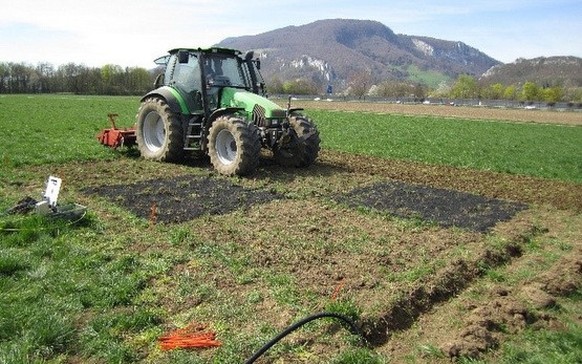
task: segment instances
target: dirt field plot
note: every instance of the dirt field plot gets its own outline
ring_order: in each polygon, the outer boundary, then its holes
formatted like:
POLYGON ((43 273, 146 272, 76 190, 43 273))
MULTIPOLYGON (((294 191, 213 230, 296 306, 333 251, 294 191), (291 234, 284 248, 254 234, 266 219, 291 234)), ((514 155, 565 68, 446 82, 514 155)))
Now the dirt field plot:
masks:
MULTIPOLYGON (((117 166, 120 170, 147 169, 139 182, 125 185, 117 181, 115 171, 110 171, 113 184, 106 187, 87 180, 92 187, 80 189, 84 194, 97 195, 126 208, 144 219, 151 219, 151 206, 157 205, 158 222, 187 223, 197 236, 207 236, 208 242, 192 243, 193 255, 199 249, 210 249, 220 255, 211 259, 212 270, 192 270, 180 265, 173 270, 170 281, 180 281, 185 273, 194 281, 220 286, 220 295, 243 298, 260 295, 259 304, 249 308, 254 318, 250 323, 243 317, 232 318, 242 330, 252 332, 257 321, 281 327, 292 321, 298 307, 323 306, 331 296, 354 303, 363 311, 359 324, 375 351, 395 362, 409 361, 413 355, 419 363, 445 362, 459 356, 482 357, 489 351, 499 347, 513 335, 533 327, 548 328, 561 324, 553 311, 563 298, 579 289, 582 279, 580 238, 579 214, 569 212, 579 205, 570 199, 582 193, 580 186, 558 182, 489 173, 379 160, 324 151, 319 161, 309 170, 286 170, 263 160, 256 176, 250 179, 224 179, 205 172, 198 176, 185 174, 190 167, 127 161, 117 166), (532 245, 551 250, 563 243, 569 253, 553 263, 538 261, 539 268, 516 286, 512 277, 540 258, 532 245), (273 295, 273 283, 267 277, 284 277, 290 297, 273 295), (509 277, 492 281, 489 277, 498 271, 509 277), (246 262, 234 269, 230 262, 246 262), (431 351, 418 354, 427 344, 431 351), (539 186, 533 194, 529 185, 539 186), (143 176, 160 176, 152 181, 143 176), (201 221, 199 216, 215 216, 201 221)), ((225 303, 207 301, 196 293, 177 293, 174 284, 160 281, 152 288, 167 294, 159 303, 165 310, 182 315, 225 303)), ((321 343, 308 348, 323 364, 331 347, 321 343)), ((297 343, 311 340, 309 333, 303 333, 291 341, 297 343)), ((208 315, 207 320, 228 319, 220 316, 208 315)), ((282 357, 291 360, 295 355, 288 353, 282 357)), ((72 173, 66 167, 62 174, 72 173)))
POLYGON ((282 197, 274 193, 247 189, 230 183, 226 181, 206 177, 196 178, 189 176, 179 176, 174 178, 158 179, 131 184, 93 187, 81 191, 90 195, 95 194, 103 197, 128 209, 138 216, 145 219, 153 219, 157 222, 172 223, 178 223, 194 219, 204 214, 213 215, 226 214, 235 210, 270 201, 282 197))
POLYGON ((524 204, 504 201, 451 190, 434 188, 420 185, 408 184, 396 181, 378 183, 371 186, 354 189, 345 195, 335 197, 337 201, 341 202, 353 207, 363 207, 387 212, 403 218, 419 218, 428 222, 434 222, 444 227, 457 227, 485 233, 499 222, 510 220, 516 213, 526 208, 524 204))

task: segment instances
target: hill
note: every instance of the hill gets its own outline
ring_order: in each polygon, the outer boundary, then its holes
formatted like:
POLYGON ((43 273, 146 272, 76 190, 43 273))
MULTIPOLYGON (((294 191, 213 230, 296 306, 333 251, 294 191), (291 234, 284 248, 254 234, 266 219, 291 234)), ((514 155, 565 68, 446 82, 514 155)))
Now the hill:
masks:
POLYGON ((335 84, 341 87, 353 75, 363 72, 369 72, 376 83, 387 79, 402 80, 409 80, 435 86, 440 81, 456 77, 460 74, 479 76, 500 62, 461 42, 443 40, 427 37, 396 34, 388 27, 378 22, 366 20, 333 19, 318 21, 300 26, 291 26, 252 36, 243 36, 224 39, 217 46, 249 50, 255 50, 262 60, 264 76, 269 79, 277 77, 283 80, 299 78, 307 78, 320 85, 335 84))
POLYGON ((531 59, 525 59, 521 58, 512 63, 496 65, 482 75, 481 81, 486 84, 502 83, 503 84, 522 84, 527 81, 532 81, 539 85, 546 86, 582 87, 582 58, 567 56, 558 56, 554 57, 542 57, 531 59))

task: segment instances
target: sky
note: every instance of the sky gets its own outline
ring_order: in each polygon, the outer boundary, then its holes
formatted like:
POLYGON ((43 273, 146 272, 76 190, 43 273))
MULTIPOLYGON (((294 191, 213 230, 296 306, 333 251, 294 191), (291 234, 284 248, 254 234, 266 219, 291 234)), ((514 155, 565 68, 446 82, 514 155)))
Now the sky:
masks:
POLYGON ((112 64, 128 67, 152 68, 154 59, 166 54, 169 49, 180 47, 209 47, 228 37, 259 34, 291 25, 299 26, 323 19, 357 19, 378 21, 399 34, 426 36, 446 40, 463 42, 504 63, 510 63, 517 59, 568 55, 582 57, 582 0, 475 0, 471 1, 349 0, 288 0, 284 1, 254 0, 70 0, 0 0, 0 62, 23 62, 34 65, 45 61, 56 66, 73 63, 94 67, 112 64))

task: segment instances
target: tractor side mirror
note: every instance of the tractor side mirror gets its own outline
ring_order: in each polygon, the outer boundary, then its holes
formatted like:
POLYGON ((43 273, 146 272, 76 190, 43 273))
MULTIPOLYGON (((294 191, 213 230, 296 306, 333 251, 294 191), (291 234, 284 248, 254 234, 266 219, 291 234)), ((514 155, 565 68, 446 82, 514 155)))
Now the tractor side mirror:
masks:
POLYGON ((246 53, 244 57, 245 61, 248 61, 252 60, 253 56, 254 56, 254 52, 251 50, 246 53))
POLYGON ((178 57, 180 65, 181 64, 187 64, 189 60, 189 52, 184 50, 180 50, 178 53, 178 57))

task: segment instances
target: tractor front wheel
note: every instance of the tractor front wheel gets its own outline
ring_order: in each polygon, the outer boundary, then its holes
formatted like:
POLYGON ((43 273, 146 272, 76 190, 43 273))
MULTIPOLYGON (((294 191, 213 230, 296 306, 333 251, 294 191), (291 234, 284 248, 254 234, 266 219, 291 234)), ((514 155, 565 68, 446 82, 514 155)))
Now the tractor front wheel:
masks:
POLYGON ((278 164, 288 167, 307 167, 314 163, 318 155, 320 148, 320 143, 319 132, 313 122, 309 119, 300 115, 293 115, 289 117, 290 125, 296 136, 296 140, 290 141, 288 145, 284 145, 273 150, 274 157, 278 164))
POLYGON ((258 165, 261 147, 260 134, 259 130, 254 124, 246 123, 243 119, 233 116, 220 116, 213 122, 208 135, 208 153, 212 164, 219 173, 226 175, 248 175, 255 171, 258 165))
POLYGON ((174 113, 163 99, 155 97, 151 97, 143 101, 137 115, 136 139, 140 153, 143 158, 160 161, 175 162, 183 159, 184 155, 183 127, 179 116, 174 113))

